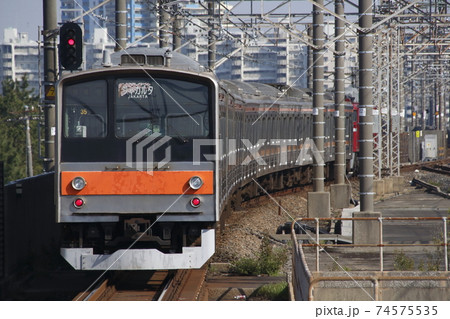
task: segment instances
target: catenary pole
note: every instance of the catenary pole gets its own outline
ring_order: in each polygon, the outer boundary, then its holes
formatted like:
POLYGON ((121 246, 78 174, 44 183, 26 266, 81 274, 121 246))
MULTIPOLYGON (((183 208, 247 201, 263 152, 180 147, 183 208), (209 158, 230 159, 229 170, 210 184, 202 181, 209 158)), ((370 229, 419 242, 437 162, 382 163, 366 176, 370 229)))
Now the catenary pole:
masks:
MULTIPOLYGON (((324 119, 324 66, 323 68, 324 40, 323 23, 324 19, 323 12, 318 6, 313 5, 313 43, 315 47, 313 49, 313 118, 313 140, 317 151, 317 155, 313 157, 313 192, 324 192, 324 186, 324 119)), ((323 0, 317 0, 313 2, 323 6, 323 0)))
MULTIPOLYGON (((56 0, 43 0, 43 26, 44 48, 44 85, 47 87, 54 87, 57 78, 56 53, 57 20, 56 0)), ((55 106, 54 101, 45 98, 43 103, 45 127, 44 136, 45 153, 44 160, 44 169, 46 172, 54 170, 55 144, 54 145, 56 129, 55 128, 56 123, 55 118, 55 106)))
POLYGON ((126 17, 127 13, 126 6, 126 0, 117 0, 115 1, 115 5, 116 13, 115 11, 116 23, 116 42, 115 51, 119 51, 125 49, 126 47, 127 39, 126 35, 127 29, 126 17))
POLYGON ((360 171, 359 177, 360 183, 360 199, 362 212, 373 212, 374 204, 373 181, 374 177, 373 172, 373 95, 372 63, 373 53, 373 36, 370 30, 372 26, 373 16, 372 8, 373 6, 372 0, 359 0, 359 25, 361 29, 358 31, 359 41, 359 101, 360 131, 360 153, 359 157, 360 171))
POLYGON ((215 69, 216 59, 216 40, 215 19, 215 10, 214 6, 215 6, 214 0, 210 0, 208 3, 209 26, 208 39, 208 66, 210 70, 214 70, 215 69))
POLYGON ((182 23, 181 14, 179 9, 178 4, 174 4, 173 7, 173 11, 175 15, 175 17, 173 23, 173 48, 174 52, 177 49, 181 47, 181 39, 182 23))
POLYGON ((170 18, 169 11, 168 13, 167 1, 165 0, 159 0, 159 42, 160 48, 164 48, 169 46, 169 38, 168 25, 170 18))
MULTIPOLYGON (((335 46, 335 93, 334 98, 336 114, 335 115, 335 168, 334 172, 335 184, 345 184, 345 81, 344 67, 345 59, 345 40, 344 36, 345 28, 344 21, 335 17, 335 35, 336 39, 335 46)), ((335 0, 335 13, 343 18, 344 12, 344 4, 343 0, 335 0)))

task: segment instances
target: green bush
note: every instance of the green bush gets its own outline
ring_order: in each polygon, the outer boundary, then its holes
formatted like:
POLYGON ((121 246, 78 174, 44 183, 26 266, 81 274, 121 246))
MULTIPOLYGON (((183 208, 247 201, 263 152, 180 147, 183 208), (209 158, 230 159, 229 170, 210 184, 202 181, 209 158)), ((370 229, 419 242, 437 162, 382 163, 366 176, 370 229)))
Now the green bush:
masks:
POLYGON ((258 264, 258 260, 250 258, 242 258, 231 264, 231 270, 232 272, 237 273, 241 275, 256 275, 260 274, 260 268, 258 264))
POLYGON ((250 297, 251 298, 253 297, 262 298, 266 300, 281 301, 288 301, 289 299, 289 292, 288 283, 286 282, 278 282, 280 283, 268 284, 263 286, 257 289, 250 297))
POLYGON ((394 259, 394 269, 398 271, 406 271, 413 270, 414 268, 414 260, 411 258, 405 255, 403 251, 397 253, 394 259))
POLYGON ((264 237, 261 244, 260 249, 259 255, 255 258, 243 258, 238 260, 232 264, 232 271, 239 274, 244 275, 257 275, 264 274, 273 275, 277 274, 281 267, 286 263, 288 256, 286 249, 274 249, 271 244, 268 238, 264 237))

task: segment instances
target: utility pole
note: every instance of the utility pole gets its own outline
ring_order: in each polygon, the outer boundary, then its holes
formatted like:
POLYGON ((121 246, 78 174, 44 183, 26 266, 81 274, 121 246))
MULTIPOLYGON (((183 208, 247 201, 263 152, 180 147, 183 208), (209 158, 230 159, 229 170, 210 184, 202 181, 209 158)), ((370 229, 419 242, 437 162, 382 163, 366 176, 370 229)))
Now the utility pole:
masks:
MULTIPOLYGON (((344 208, 349 206, 351 194, 350 185, 345 184, 346 164, 345 157, 346 153, 345 136, 345 67, 345 26, 343 21, 335 16, 335 36, 336 38, 334 59, 335 57, 335 90, 334 94, 335 110, 335 151, 334 180, 335 184, 331 186, 331 204, 333 208, 344 208)), ((344 17, 344 4, 343 0, 335 0, 335 13, 340 17, 344 17)))
POLYGON ((126 4, 126 0, 117 0, 115 1, 115 5, 116 13, 115 11, 116 25, 116 43, 115 50, 116 52, 122 50, 126 48, 127 41, 127 37, 126 35, 127 31, 126 14, 127 16, 126 4))
POLYGON ((308 192, 308 217, 330 217, 330 193, 324 191, 324 169, 325 165, 324 154, 324 126, 325 122, 324 117, 324 63, 324 34, 323 30, 324 24, 324 15, 322 10, 319 6, 323 6, 323 0, 315 0, 314 3, 318 5, 313 5, 313 43, 314 47, 313 52, 313 140, 314 144, 312 148, 313 152, 313 192, 308 192))
POLYGON ((25 122, 26 142, 26 151, 27 171, 27 177, 29 177, 33 176, 33 166, 32 149, 30 131, 30 114, 29 116, 30 111, 31 111, 29 106, 25 104, 24 108, 25 114, 25 122))
MULTIPOLYGON (((54 92, 56 79, 57 79, 56 52, 56 40, 58 27, 57 22, 56 0, 43 0, 43 32, 42 32, 44 39, 44 86, 54 92)), ((54 170, 55 146, 56 123, 55 118, 55 101, 46 97, 43 104, 45 125, 44 136, 45 153, 44 160, 44 171, 48 172, 54 170)))

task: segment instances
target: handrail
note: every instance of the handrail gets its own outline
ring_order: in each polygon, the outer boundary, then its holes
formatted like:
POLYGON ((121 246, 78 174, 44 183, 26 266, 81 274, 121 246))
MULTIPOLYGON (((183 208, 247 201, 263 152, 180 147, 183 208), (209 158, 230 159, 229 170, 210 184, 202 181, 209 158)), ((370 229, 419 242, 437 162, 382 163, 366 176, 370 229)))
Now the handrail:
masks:
POLYGON ((294 228, 296 224, 302 227, 300 223, 302 221, 316 221, 316 232, 315 236, 310 236, 310 240, 315 243, 309 244, 300 244, 299 248, 303 247, 316 247, 315 251, 316 257, 316 271, 319 271, 319 255, 320 248, 329 247, 376 247, 380 248, 380 271, 383 271, 383 248, 388 247, 427 246, 444 247, 444 255, 445 271, 449 272, 448 257, 448 249, 449 245, 447 235, 447 217, 367 217, 345 218, 321 217, 323 218, 297 218, 291 225, 291 232, 293 241, 297 243, 297 239, 294 228), (338 220, 346 220, 350 221, 365 220, 367 221, 374 220, 379 222, 380 241, 376 244, 320 244, 319 221, 336 221, 338 220), (383 221, 423 221, 425 220, 443 220, 443 230, 444 234, 442 243, 430 244, 405 244, 395 243, 389 244, 383 243, 383 221))

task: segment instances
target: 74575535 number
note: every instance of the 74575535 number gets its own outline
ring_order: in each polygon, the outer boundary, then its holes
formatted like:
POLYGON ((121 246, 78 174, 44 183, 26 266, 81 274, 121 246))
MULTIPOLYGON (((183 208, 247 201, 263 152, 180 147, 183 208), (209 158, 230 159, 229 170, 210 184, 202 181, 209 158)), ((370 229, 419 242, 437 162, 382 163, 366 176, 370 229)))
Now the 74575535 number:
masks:
POLYGON ((377 306, 377 315, 400 316, 436 316, 438 313, 437 306, 424 306, 419 305, 415 306, 377 306))

